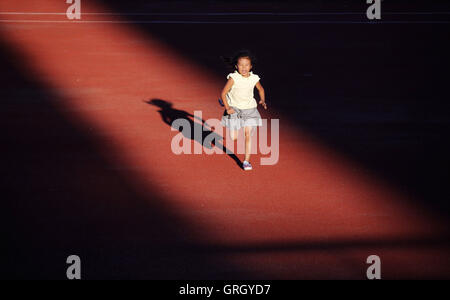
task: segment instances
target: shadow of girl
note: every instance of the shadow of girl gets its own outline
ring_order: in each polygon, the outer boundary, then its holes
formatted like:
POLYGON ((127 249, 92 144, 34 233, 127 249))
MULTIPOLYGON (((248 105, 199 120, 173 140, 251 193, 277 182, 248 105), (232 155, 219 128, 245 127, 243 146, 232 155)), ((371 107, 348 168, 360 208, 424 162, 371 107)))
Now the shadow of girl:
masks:
POLYGON ((215 146, 228 155, 241 169, 241 162, 238 157, 223 145, 223 136, 220 135, 214 132, 214 128, 212 128, 201 118, 185 111, 173 108, 172 103, 161 99, 154 99, 146 101, 148 104, 156 106, 160 108, 159 112, 164 123, 165 123, 183 134, 183 136, 196 142, 206 148, 211 149, 215 146), (174 121, 183 119, 183 122, 188 122, 190 130, 186 130, 181 126, 174 126, 174 121), (196 119, 202 123, 195 122, 196 119), (196 132, 202 134, 195 134, 196 132))

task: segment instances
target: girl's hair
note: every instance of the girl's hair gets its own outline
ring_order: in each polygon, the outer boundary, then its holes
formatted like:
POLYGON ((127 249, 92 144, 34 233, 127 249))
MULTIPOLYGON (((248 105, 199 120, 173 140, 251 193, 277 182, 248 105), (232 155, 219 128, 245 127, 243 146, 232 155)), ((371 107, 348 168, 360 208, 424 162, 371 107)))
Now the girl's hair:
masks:
POLYGON ((236 66, 240 58, 249 58, 253 67, 255 66, 256 62, 256 58, 250 51, 246 49, 242 49, 237 52, 232 56, 231 57, 223 56, 220 57, 230 70, 236 70, 236 66))

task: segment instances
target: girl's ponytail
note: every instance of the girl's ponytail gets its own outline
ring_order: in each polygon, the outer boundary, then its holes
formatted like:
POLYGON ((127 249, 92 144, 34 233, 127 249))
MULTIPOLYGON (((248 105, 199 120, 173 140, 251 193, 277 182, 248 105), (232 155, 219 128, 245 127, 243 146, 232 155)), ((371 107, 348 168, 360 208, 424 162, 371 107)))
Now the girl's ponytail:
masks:
POLYGON ((229 72, 230 71, 234 71, 235 69, 235 64, 233 62, 233 57, 225 56, 220 56, 220 58, 225 64, 229 72))

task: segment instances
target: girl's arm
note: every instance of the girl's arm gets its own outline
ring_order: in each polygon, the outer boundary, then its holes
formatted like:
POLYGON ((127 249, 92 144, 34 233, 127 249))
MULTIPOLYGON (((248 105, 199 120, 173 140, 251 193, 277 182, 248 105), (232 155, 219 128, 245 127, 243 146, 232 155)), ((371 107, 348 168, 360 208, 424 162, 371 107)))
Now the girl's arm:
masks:
POLYGON ((257 82, 255 87, 256 87, 259 93, 260 99, 259 105, 260 104, 265 108, 263 109, 267 109, 267 106, 265 102, 265 94, 264 89, 260 83, 259 81, 257 82))
POLYGON ((230 108, 230 107, 227 101, 226 95, 230 90, 234 83, 234 80, 230 77, 222 91, 221 96, 221 98, 224 104, 225 108, 229 114, 234 113, 234 112, 231 108, 232 112, 229 112, 230 108))

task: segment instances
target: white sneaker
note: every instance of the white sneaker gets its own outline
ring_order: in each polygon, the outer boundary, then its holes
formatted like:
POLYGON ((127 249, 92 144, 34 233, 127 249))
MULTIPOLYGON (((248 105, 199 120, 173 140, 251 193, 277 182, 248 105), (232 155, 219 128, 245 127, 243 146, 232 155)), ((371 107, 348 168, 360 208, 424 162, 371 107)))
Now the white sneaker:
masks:
POLYGON ((244 161, 243 164, 243 169, 246 170, 252 170, 252 164, 251 166, 250 162, 244 161))

